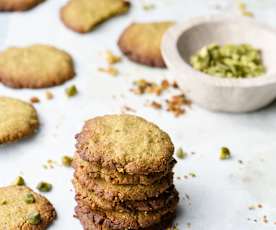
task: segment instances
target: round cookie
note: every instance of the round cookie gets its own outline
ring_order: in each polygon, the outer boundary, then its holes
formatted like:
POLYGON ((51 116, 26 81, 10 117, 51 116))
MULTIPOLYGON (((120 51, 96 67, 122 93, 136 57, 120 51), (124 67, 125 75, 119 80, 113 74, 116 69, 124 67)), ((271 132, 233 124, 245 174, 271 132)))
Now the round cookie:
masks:
POLYGON ((111 211, 101 210, 93 210, 83 203, 79 202, 75 210, 77 218, 80 220, 85 229, 115 229, 119 230, 124 229, 156 229, 154 225, 159 224, 159 230, 164 228, 160 228, 160 223, 163 223, 174 216, 176 211, 177 202, 173 203, 168 207, 157 212, 133 212, 123 213, 111 211), (98 228, 94 228, 88 227, 92 225, 98 228))
POLYGON ((76 148, 77 154, 84 160, 98 164, 103 168, 115 170, 121 173, 134 174, 142 174, 146 175, 153 173, 163 172, 167 170, 172 160, 174 149, 172 142, 168 134, 163 131, 154 124, 145 120, 143 118, 131 115, 105 115, 107 116, 97 117, 86 122, 81 133, 76 136, 77 141, 76 148))
POLYGON ((54 208, 50 202, 44 197, 34 192, 27 187, 23 186, 9 186, 0 188, 0 229, 19 230, 17 229, 28 230, 44 230, 53 222, 56 217, 56 213, 54 208), (41 217, 38 219, 33 219, 30 217, 36 213, 41 217))
POLYGON ((179 199, 178 197, 178 193, 173 185, 157 197, 150 198, 146 200, 139 201, 135 200, 121 201, 110 201, 103 199, 95 194, 94 192, 88 191, 85 187, 81 186, 75 179, 74 184, 76 195, 76 200, 81 201, 85 203, 93 209, 97 208, 98 209, 108 210, 112 210, 120 212, 133 212, 137 211, 142 212, 150 212, 158 210, 163 209, 168 206, 173 202, 179 199))
POLYGON ((0 96, 0 144, 11 142, 15 141, 32 134, 35 132, 39 125, 38 116, 36 111, 32 105, 23 101, 7 97, 0 96))
POLYGON ((74 68, 73 61, 70 55, 64 51, 58 49, 54 47, 46 45, 34 45, 24 48, 9 48, 1 53, 0 54, 0 81, 4 84, 11 87, 16 88, 44 88, 59 85, 70 79, 74 77, 75 73, 74 68))
POLYGON ((168 189, 173 183, 173 173, 170 173, 166 176, 161 179, 161 181, 154 184, 145 186, 146 185, 115 185, 108 183, 103 180, 99 179, 89 180, 86 175, 79 173, 77 175, 76 171, 74 175, 77 181, 84 187, 89 191, 95 192, 94 193, 103 199, 114 202, 118 201, 139 200, 144 200, 149 198, 156 197, 168 189))
POLYGON ((173 22, 155 22, 153 23, 134 23, 127 27, 120 37, 118 43, 118 45, 122 52, 131 60, 138 63, 150 66, 157 67, 165 68, 166 66, 161 53, 161 44, 162 38, 164 34, 173 24, 173 22))
POLYGON ((74 169, 81 172, 91 179, 96 179, 96 178, 105 180, 107 182, 113 184, 119 184, 126 185, 135 184, 150 185, 158 181, 165 175, 169 173, 173 168, 176 162, 174 158, 171 162, 167 170, 163 172, 157 173, 152 173, 148 175, 132 174, 133 175, 121 173, 115 170, 108 170, 104 168, 102 168, 98 165, 93 163, 82 160, 78 155, 79 154, 75 154, 73 165, 74 169))
POLYGON ((28 10, 34 7, 44 1, 45 0, 1 0, 0 3, 0 11, 23 11, 28 10))
POLYGON ((69 28, 75 31, 80 33, 84 33, 88 32, 92 30, 99 24, 114 16, 116 16, 125 13, 129 10, 130 3, 124 0, 69 0, 69 2, 62 8, 60 12, 60 16, 65 25, 69 28))

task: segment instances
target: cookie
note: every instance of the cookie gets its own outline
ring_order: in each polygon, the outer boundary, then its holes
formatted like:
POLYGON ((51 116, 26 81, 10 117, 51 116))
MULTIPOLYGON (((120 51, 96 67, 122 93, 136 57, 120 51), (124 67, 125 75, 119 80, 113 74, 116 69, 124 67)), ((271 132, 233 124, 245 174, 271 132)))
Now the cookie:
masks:
POLYGON ((39 125, 38 116, 36 111, 32 105, 23 101, 7 97, 0 96, 0 144, 2 144, 15 141, 32 134, 36 131, 39 125))
POLYGON ((95 163, 106 169, 116 170, 121 173, 134 174, 146 174, 164 172, 169 168, 172 157, 174 151, 174 147, 170 138, 167 134, 154 124, 140 117, 131 115, 105 115, 107 116, 97 117, 86 122, 81 133, 76 136, 77 142, 76 147, 76 151, 83 160, 95 163))
POLYGON ((116 16, 125 13, 129 10, 130 4, 128 1, 122 0, 69 0, 69 2, 62 8, 60 12, 60 16, 65 25, 72 30, 80 33, 84 33, 88 32, 92 30, 99 24, 114 16, 116 16))
POLYGON ((158 173, 152 173, 147 175, 131 174, 133 175, 117 172, 119 171, 113 170, 108 170, 99 166, 99 165, 88 162, 81 159, 78 155, 79 154, 75 154, 74 160, 73 162, 73 166, 76 171, 79 171, 87 175, 88 178, 93 179, 102 179, 109 183, 114 184, 128 185, 132 184, 136 184, 149 185, 154 183, 158 181, 165 175, 169 173, 173 168, 176 162, 175 158, 171 161, 170 165, 166 171, 158 173))
POLYGON ((28 10, 34 7, 44 1, 45 0, 1 0, 0 3, 0 11, 23 11, 28 10))
POLYGON ((135 200, 121 201, 109 201, 102 198, 96 195, 96 193, 89 191, 79 183, 75 179, 74 184, 76 195, 76 200, 81 201, 85 203, 93 209, 98 208, 98 209, 118 211, 119 212, 133 212, 137 211, 142 212, 150 212, 158 210, 163 209, 168 206, 173 202, 178 199, 178 193, 173 185, 157 197, 150 198, 146 200, 139 201, 135 200))
POLYGON ((156 224, 162 223, 169 216, 174 216, 175 212, 176 212, 177 202, 173 203, 169 206, 164 209, 154 212, 131 212, 123 213, 111 211, 101 210, 93 210, 84 203, 80 201, 75 209, 77 218, 80 220, 84 227, 84 229, 96 229, 94 228, 89 228, 91 224, 99 227, 98 229, 139 229, 143 229, 152 228, 156 224))
POLYGON ((0 54, 0 81, 4 84, 11 87, 16 88, 44 88, 59 85, 70 79, 75 75, 73 61, 70 55, 64 51, 58 49, 54 47, 46 45, 34 45, 24 48, 9 48, 1 53, 0 54))
POLYGON ((74 173, 75 178, 82 186, 87 188, 87 190, 94 192, 98 196, 104 199, 111 201, 116 201, 139 200, 144 200, 152 197, 156 197, 160 194, 167 190, 173 183, 173 173, 169 173, 168 175, 164 177, 158 182, 154 184, 145 186, 146 185, 115 185, 108 183, 103 180, 99 179, 89 180, 86 175, 79 173, 74 173))
POLYGON ((56 213, 54 208, 50 202, 44 197, 34 192, 30 188, 23 186, 9 186, 0 188, 0 229, 7 230, 44 230, 53 222, 56 217, 56 213))
POLYGON ((161 44, 162 38, 164 34, 173 24, 173 22, 157 22, 153 23, 135 23, 128 26, 119 38, 118 45, 122 52, 131 60, 138 63, 154 67, 158 67, 165 68, 166 66, 161 53, 161 44))

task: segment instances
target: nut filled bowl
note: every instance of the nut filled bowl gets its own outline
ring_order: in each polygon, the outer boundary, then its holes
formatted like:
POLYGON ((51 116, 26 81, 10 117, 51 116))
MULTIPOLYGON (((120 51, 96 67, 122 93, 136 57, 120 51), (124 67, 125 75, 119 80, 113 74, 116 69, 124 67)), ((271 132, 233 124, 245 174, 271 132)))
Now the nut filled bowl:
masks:
POLYGON ((232 17, 210 16, 208 17, 200 17, 192 19, 184 23, 181 23, 169 29, 164 36, 162 43, 162 54, 166 64, 180 86, 190 98, 194 102, 201 106, 211 110, 226 112, 248 112, 257 110, 268 105, 275 100, 276 96, 276 30, 270 27, 257 22, 255 20, 241 17, 232 17), (257 48, 261 51, 262 58, 266 71, 264 75, 256 77, 240 78, 227 78, 212 76, 196 70, 191 66, 190 61, 191 57, 201 49, 211 44, 217 44, 221 45, 230 44, 249 44, 257 48))

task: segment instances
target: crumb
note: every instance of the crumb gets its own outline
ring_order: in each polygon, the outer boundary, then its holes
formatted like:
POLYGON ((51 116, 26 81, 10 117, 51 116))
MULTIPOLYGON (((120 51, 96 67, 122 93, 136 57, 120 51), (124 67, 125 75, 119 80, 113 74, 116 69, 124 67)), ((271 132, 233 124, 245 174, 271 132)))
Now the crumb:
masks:
POLYGON ((266 215, 265 214, 262 218, 263 223, 267 224, 269 222, 266 215))
POLYGON ((190 176, 194 178, 196 177, 196 174, 192 172, 188 174, 190 175, 190 176))
POLYGON ((252 205, 247 208, 250 210, 255 210, 255 206, 253 205, 252 205))
POLYGON ((63 156, 61 160, 63 166, 67 167, 71 167, 72 166, 73 158, 69 156, 63 156))
POLYGON ((40 101, 40 99, 38 97, 34 96, 30 98, 30 102, 33 103, 39 103, 40 101))
POLYGON ((243 161, 242 160, 238 160, 239 165, 240 164, 243 164, 243 161))
POLYGON ((53 93, 50 91, 46 91, 45 93, 47 101, 48 100, 52 100, 54 97, 53 93))
POLYGON ((148 11, 155 9, 157 7, 153 4, 144 4, 143 6, 143 10, 148 11))
POLYGON ((160 96, 163 92, 169 88, 169 83, 167 80, 163 80, 160 85, 154 82, 148 81, 144 79, 141 79, 134 82, 134 88, 131 89, 131 91, 135 94, 139 95, 148 94, 155 94, 158 96, 160 96))
POLYGON ((182 150, 184 149, 180 148, 176 151, 177 158, 178 157, 180 159, 185 159, 187 157, 187 153, 182 150))
POLYGON ((257 206, 258 208, 262 208, 264 206, 262 204, 258 204, 257 206))
POLYGON ((116 68, 112 66, 110 66, 106 68, 98 68, 98 71, 109 74, 110 75, 114 77, 118 76, 119 72, 120 71, 116 68))
POLYGON ((121 109, 121 113, 124 114, 129 112, 136 113, 136 112, 137 111, 132 108, 128 106, 123 106, 121 109))
POLYGON ((111 64, 115 64, 121 61, 121 57, 113 54, 111 51, 106 51, 104 55, 107 62, 107 63, 111 65, 111 64))
POLYGON ((175 117, 179 117, 179 116, 184 114, 185 113, 185 109, 183 107, 186 105, 190 106, 191 105, 191 101, 189 99, 185 98, 187 97, 184 94, 173 96, 165 102, 167 102, 167 111, 171 112, 173 113, 175 117))
POLYGON ((154 101, 150 103, 150 107, 154 108, 154 109, 158 110, 162 109, 162 105, 159 103, 155 101, 154 101))

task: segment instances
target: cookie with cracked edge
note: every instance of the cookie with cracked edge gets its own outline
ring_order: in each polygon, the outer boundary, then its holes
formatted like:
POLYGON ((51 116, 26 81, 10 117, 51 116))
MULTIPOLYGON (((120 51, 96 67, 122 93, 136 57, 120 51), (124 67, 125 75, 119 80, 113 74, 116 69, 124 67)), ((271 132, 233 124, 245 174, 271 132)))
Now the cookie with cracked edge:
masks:
POLYGON ((173 173, 170 173, 159 181, 154 184, 145 186, 146 185, 115 185, 108 183, 103 180, 99 179, 89 180, 86 175, 84 175, 81 173, 77 173, 75 172, 74 176, 77 181, 84 187, 86 187, 88 191, 92 191, 98 196, 109 201, 116 201, 139 200, 144 200, 149 198, 156 197, 168 189, 173 183, 173 173))
POLYGON ((43 2, 45 0, 1 0, 0 3, 0 11, 25 11, 30 9, 43 2))
POLYGON ((154 67, 158 67, 165 68, 166 66, 161 53, 161 44, 162 38, 164 34, 168 29, 170 27, 175 23, 171 22, 154 22, 152 23, 134 23, 130 25, 124 30, 119 39, 118 45, 122 52, 131 60, 138 63, 154 67))
POLYGON ((26 102, 16 99, 8 97, 0 96, 0 144, 16 141, 25 137, 33 134, 37 130, 39 125, 39 121, 37 113, 34 107, 30 104, 26 102))
POLYGON ((177 206, 177 202, 173 203, 165 209, 160 210, 157 212, 150 212, 130 213, 132 212, 125 213, 115 212, 103 210, 93 210, 86 205, 82 202, 79 202, 75 210, 76 216, 81 222, 85 229, 115 229, 119 230, 124 229, 157 229, 162 229, 162 223, 166 222, 169 218, 171 220, 175 215, 177 206), (155 228, 158 226, 160 228, 155 228))
POLYGON ((122 0, 100 0, 102 1, 96 0, 69 0, 69 2, 61 9, 60 14, 61 19, 66 26, 72 30, 76 32, 83 33, 89 32, 95 28, 99 24, 107 20, 112 17, 125 13, 129 10, 130 4, 128 1, 122 0))
POLYGON ((116 170, 121 173, 132 174, 142 174, 147 175, 151 173, 158 173, 166 171, 170 166, 174 150, 173 144, 168 134, 160 129, 158 126, 140 117, 132 115, 128 115, 108 115, 97 117, 86 122, 80 134, 76 135, 77 142, 76 147, 76 151, 83 160, 95 163, 106 169, 116 170))
POLYGON ((56 212, 54 208, 50 202, 44 197, 34 192, 29 188, 25 186, 9 186, 0 188, 0 229, 16 230, 20 229, 29 230, 44 230, 55 220, 56 216, 56 212), (30 222, 30 216, 35 213, 39 213, 41 219, 35 219, 38 221, 35 223, 30 222), (26 202, 27 197, 32 196, 32 202, 26 202))
POLYGON ((13 88, 44 88, 59 85, 63 83, 68 80, 73 78, 75 74, 73 61, 71 57, 68 53, 64 51, 48 45, 42 45, 38 44, 27 47, 22 48, 14 47, 8 49, 0 53, 0 80, 3 84, 13 88))
POLYGON ((125 184, 123 185, 137 184, 150 185, 158 181, 165 175, 169 173, 173 168, 176 163, 175 159, 172 160, 169 167, 168 167, 166 171, 158 173, 152 173, 147 175, 131 174, 133 175, 117 172, 119 171, 113 170, 108 170, 99 166, 99 165, 89 162, 82 160, 78 154, 75 154, 73 164, 73 166, 76 171, 80 171, 84 174, 85 174, 91 179, 102 179, 109 183, 116 184, 125 184))
POLYGON ((140 201, 135 200, 121 201, 109 201, 102 198, 98 196, 93 192, 89 191, 79 183, 75 179, 73 182, 76 193, 75 197, 77 201, 81 201, 87 204, 92 209, 96 209, 111 210, 121 212, 133 212, 137 211, 142 212, 150 212, 158 210, 163 209, 168 206, 173 202, 178 201, 179 197, 178 193, 173 185, 157 197, 155 197, 140 201))

